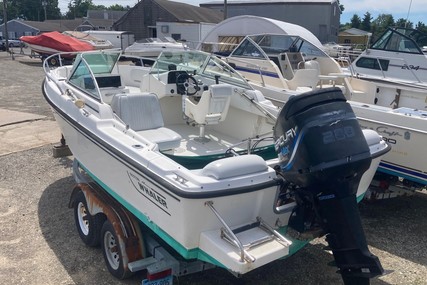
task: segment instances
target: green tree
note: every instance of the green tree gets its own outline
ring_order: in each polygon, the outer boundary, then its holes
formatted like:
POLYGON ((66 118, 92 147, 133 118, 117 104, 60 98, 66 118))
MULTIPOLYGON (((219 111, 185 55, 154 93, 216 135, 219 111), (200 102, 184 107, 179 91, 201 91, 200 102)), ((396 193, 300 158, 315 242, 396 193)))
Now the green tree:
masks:
POLYGON ((375 39, 382 35, 388 27, 391 27, 395 25, 394 19, 392 15, 390 14, 380 14, 372 23, 371 27, 371 31, 373 34, 373 38, 375 39))
POLYGON ((115 4, 110 6, 106 9, 108 10, 119 11, 125 11, 130 9, 129 7, 125 7, 118 4, 115 4))
POLYGON ((361 21, 360 17, 356 14, 354 14, 350 21, 352 29, 353 28, 359 28, 361 25, 361 21))
POLYGON ((95 9, 97 7, 93 4, 92 0, 72 0, 68 5, 68 10, 65 15, 66 18, 70 19, 86 17, 87 15, 87 11, 91 9, 95 9))
POLYGON ((94 5, 92 1, 93 0, 73 0, 69 3, 68 7, 68 11, 64 14, 67 19, 71 19, 85 17, 87 16, 87 11, 90 10, 106 10, 125 11, 130 9, 129 5, 125 7, 121 5, 117 4, 112 5, 108 7, 107 7, 103 5, 94 5))
MULTIPOLYGON (((45 21, 44 7, 42 5, 42 0, 5 0, 7 4, 7 14, 8 20, 20 18, 21 19, 37 21, 45 21)), ((59 19, 61 16, 60 10, 58 6, 58 0, 46 0, 46 15, 47 19, 59 19)), ((3 5, 1 5, 1 12, 3 15, 3 5)))
POLYGON ((402 18, 400 18, 396 21, 395 26, 400 27, 413 28, 413 23, 410 21, 406 21, 406 19, 402 18))
POLYGON ((369 12, 366 12, 361 22, 360 28, 365 31, 371 31, 371 22, 373 18, 369 12))
POLYGON ((341 14, 345 9, 345 8, 343 4, 342 3, 341 5, 339 0, 337 0, 337 2, 341 11, 341 14))
POLYGON ((426 24, 423 24, 425 23, 419 21, 416 25, 415 28, 417 30, 426 34, 427 34, 427 28, 426 24))

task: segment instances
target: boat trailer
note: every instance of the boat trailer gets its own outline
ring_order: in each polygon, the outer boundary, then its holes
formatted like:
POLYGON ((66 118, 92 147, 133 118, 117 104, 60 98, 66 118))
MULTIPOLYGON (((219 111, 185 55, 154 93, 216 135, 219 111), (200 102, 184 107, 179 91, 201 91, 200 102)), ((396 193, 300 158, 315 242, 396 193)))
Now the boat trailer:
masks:
POLYGON ((74 159, 73 168, 73 175, 77 183, 72 192, 68 208, 73 208, 79 234, 85 244, 89 246, 98 246, 100 241, 107 268, 113 276, 119 279, 125 279, 139 271, 146 270, 146 278, 142 281, 141 285, 164 284, 173 285, 173 276, 182 276, 214 268, 213 264, 197 260, 191 261, 183 261, 169 248, 157 240, 151 230, 140 223, 136 217, 127 210, 97 184, 85 176, 84 172, 79 166, 78 162, 74 159))

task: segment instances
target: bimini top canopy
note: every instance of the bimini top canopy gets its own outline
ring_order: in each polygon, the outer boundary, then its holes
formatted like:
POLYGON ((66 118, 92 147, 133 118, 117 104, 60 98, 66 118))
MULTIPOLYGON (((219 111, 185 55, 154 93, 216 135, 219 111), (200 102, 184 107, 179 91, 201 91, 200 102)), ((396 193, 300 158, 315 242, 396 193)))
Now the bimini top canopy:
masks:
POLYGON ((230 36, 243 38, 248 35, 262 34, 263 33, 275 34, 298 35, 320 48, 323 46, 315 35, 303 27, 293 24, 268 18, 249 15, 244 15, 242 16, 238 16, 227 19, 219 23, 206 35, 201 44, 199 44, 198 49, 201 49, 202 44, 211 43, 220 43, 222 38, 230 36))

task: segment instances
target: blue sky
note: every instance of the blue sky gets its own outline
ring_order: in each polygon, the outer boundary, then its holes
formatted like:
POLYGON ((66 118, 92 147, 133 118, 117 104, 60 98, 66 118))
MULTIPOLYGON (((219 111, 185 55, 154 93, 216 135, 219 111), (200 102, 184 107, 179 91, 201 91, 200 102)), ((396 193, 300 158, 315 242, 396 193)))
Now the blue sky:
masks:
MULTIPOLYGON (((406 19, 410 4, 411 6, 409 16, 409 20, 415 24, 419 21, 424 22, 427 26, 427 0, 411 0, 399 0, 340 0, 340 3, 344 5, 345 9, 344 13, 341 16, 341 23, 345 23, 350 21, 351 17, 355 14, 362 18, 365 13, 369 11, 374 19, 380 14, 392 14, 395 20, 402 18, 406 19)), ((108 7, 117 3, 118 4, 124 6, 133 6, 139 1, 135 0, 91 0, 96 5, 104 5, 108 7)), ((172 0, 178 2, 182 2, 198 6, 201 3, 213 1, 211 0, 172 0)), ((59 7, 63 13, 67 11, 67 7, 70 0, 59 0, 59 7)))

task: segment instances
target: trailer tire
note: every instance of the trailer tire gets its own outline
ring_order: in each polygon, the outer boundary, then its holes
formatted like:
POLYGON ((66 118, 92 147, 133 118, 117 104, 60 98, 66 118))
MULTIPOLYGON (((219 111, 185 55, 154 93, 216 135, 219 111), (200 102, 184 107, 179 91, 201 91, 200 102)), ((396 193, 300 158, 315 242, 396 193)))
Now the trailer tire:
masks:
POLYGON ((100 235, 103 223, 104 223, 105 217, 99 214, 93 216, 90 214, 87 206, 87 202, 84 194, 81 190, 75 195, 74 206, 74 214, 76 227, 80 237, 85 244, 91 247, 95 247, 99 245, 100 241, 100 235))
POLYGON ((113 226, 109 220, 105 220, 103 227, 102 225, 101 236, 101 245, 105 262, 110 273, 115 277, 119 279, 124 279, 130 277, 132 274, 124 263, 123 256, 124 256, 123 249, 120 244, 118 239, 117 234, 113 226))
POLYGON ((52 57, 50 58, 48 63, 52 66, 54 67, 59 65, 59 60, 57 56, 52 57))

